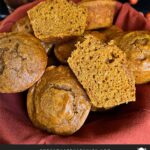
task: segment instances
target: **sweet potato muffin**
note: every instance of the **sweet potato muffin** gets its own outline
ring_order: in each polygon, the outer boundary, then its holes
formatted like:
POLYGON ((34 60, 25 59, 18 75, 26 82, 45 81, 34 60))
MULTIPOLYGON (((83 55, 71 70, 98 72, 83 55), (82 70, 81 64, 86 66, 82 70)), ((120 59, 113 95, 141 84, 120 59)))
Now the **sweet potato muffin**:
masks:
POLYGON ((45 52, 45 51, 41 45, 40 41, 35 38, 31 35, 27 33, 15 33, 12 32, 8 33, 1 33, 0 36, 0 88, 0 92, 3 93, 14 93, 23 91, 27 89, 33 85, 36 81, 40 79, 40 78, 44 72, 47 64, 47 56, 45 52))
POLYGON ((91 107, 87 96, 77 80, 69 68, 69 67, 64 66, 54 67, 56 66, 51 66, 46 69, 46 71, 40 80, 29 90, 27 98, 27 107, 29 116, 34 125, 44 130, 46 130, 51 133, 63 135, 68 135, 72 134, 81 128, 81 127, 85 121, 89 113, 91 107))
POLYGON ((14 32, 25 32, 33 34, 33 30, 31 24, 30 25, 30 21, 28 17, 29 16, 26 16, 22 18, 17 21, 12 27, 11 31, 14 32))
POLYGON ((118 48, 114 43, 109 43, 108 45, 103 43, 103 44, 98 40, 90 35, 88 35, 82 43, 78 42, 76 46, 76 50, 74 50, 71 56, 68 60, 69 65, 72 70, 75 74, 79 81, 82 85, 89 97, 93 107, 100 109, 106 109, 114 107, 124 103, 129 103, 127 102, 135 101, 135 80, 133 74, 129 69, 128 66, 128 62, 127 62, 125 53, 118 48))
POLYGON ((83 6, 88 9, 88 14, 86 30, 96 29, 101 28, 110 27, 112 25, 115 12, 115 7, 116 3, 115 1, 105 0, 93 0, 91 1, 82 1, 78 4, 81 6, 83 6))
POLYGON ((68 38, 75 36, 79 36, 83 34, 85 30, 87 17, 87 10, 81 6, 78 5, 70 1, 69 2, 66 0, 47 0, 40 3, 36 6, 32 8, 32 9, 28 11, 28 15, 30 20, 36 37, 43 41, 52 42, 58 42, 58 40, 60 40, 68 38))
POLYGON ((150 81, 150 32, 144 31, 134 31, 126 34, 119 40, 118 45, 120 48, 126 52, 128 61, 129 61, 130 67, 134 73, 136 81, 136 84, 140 84, 145 83, 150 81))

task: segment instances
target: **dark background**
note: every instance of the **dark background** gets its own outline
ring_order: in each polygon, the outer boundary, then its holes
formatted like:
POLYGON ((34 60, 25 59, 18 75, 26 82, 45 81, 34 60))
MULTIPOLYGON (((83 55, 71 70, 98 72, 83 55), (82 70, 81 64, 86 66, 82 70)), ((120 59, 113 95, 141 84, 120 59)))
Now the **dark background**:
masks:
POLYGON ((5 5, 3 0, 0 0, 0 19, 4 18, 4 16, 5 18, 7 14, 8 16, 8 11, 6 5, 5 5))
MULTIPOLYGON (((139 11, 143 12, 145 14, 148 12, 150 12, 150 0, 137 0, 139 1, 136 5, 132 5, 133 7, 139 11)), ((123 2, 127 2, 127 0, 119 0, 119 1, 125 3, 123 2)))
MULTIPOLYGON (((145 14, 150 11, 150 0, 139 0, 138 4, 134 5, 132 5, 133 7, 139 11, 143 12, 145 14)), ((1 20, 7 16, 9 14, 6 6, 3 0, 0 0, 0 20, 1 20)), ((126 0, 120 0, 120 2, 124 2, 123 3, 128 1, 126 0)))

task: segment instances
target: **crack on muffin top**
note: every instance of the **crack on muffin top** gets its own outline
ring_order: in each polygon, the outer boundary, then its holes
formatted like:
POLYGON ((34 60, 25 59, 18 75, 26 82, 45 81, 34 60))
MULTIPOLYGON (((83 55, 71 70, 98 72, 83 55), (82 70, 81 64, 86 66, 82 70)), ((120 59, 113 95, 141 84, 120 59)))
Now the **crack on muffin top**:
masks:
POLYGON ((141 39, 136 39, 134 42, 135 45, 146 45, 148 43, 149 39, 145 38, 141 39))
POLYGON ((5 65, 3 57, 4 53, 4 51, 8 51, 8 48, 0 48, 0 75, 3 74, 4 68, 5 70, 5 65))
MULTIPOLYGON (((20 45, 18 41, 10 48, 0 48, 3 49, 2 54, 1 61, 0 61, 2 65, 1 66, 1 75, 4 71, 4 69, 10 69, 14 71, 19 78, 21 78, 19 74, 22 69, 24 68, 24 64, 22 62, 28 58, 23 57, 21 53, 19 51, 19 47, 20 45)), ((13 40, 9 40, 9 43, 13 42, 11 41, 13 40)))
POLYGON ((33 120, 33 123, 43 129, 53 133, 56 133, 64 135, 68 135, 73 133, 79 129, 85 120, 90 110, 90 104, 87 96, 78 82, 74 75, 69 68, 69 67, 64 66, 61 66, 57 67, 49 67, 46 71, 42 77, 33 88, 33 90, 30 90, 29 93, 31 92, 31 97, 28 97, 28 105, 32 100, 32 105, 29 105, 33 108, 28 107, 28 111, 32 112, 31 113, 31 118, 29 119, 33 120))
POLYGON ((16 57, 22 58, 20 59, 23 61, 27 59, 27 58, 22 56, 20 52, 19 53, 19 49, 20 45, 17 41, 13 49, 14 51, 17 55, 16 57))
POLYGON ((136 77, 136 84, 139 84, 148 82, 150 79, 149 79, 147 74, 149 74, 150 70, 150 64, 149 66, 150 60, 150 36, 149 32, 145 31, 132 31, 134 32, 127 33, 124 35, 123 36, 119 42, 118 46, 124 51, 126 52, 127 59, 129 63, 129 66, 133 72, 135 77, 136 77))
POLYGON ((131 47, 130 51, 127 51, 127 58, 132 61, 132 60, 136 62, 137 61, 138 61, 142 62, 147 60, 147 59, 150 55, 148 54, 149 52, 149 39, 147 38, 143 38, 141 39, 136 39, 132 44, 131 42, 131 47))
POLYGON ((66 87, 55 84, 53 86, 53 83, 50 87, 49 85, 48 88, 46 88, 41 96, 41 113, 46 113, 46 114, 51 116, 52 118, 55 117, 59 116, 59 118, 55 123, 57 122, 57 124, 61 124, 68 120, 68 121, 73 119, 74 113, 73 102, 74 104, 75 98, 75 93, 68 87, 66 87))

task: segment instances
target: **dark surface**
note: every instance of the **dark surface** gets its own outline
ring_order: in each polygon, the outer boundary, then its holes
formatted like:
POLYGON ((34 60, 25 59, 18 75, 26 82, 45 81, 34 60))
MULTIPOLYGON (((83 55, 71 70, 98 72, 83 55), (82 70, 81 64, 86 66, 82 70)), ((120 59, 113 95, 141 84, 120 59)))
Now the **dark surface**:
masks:
POLYGON ((133 7, 139 11, 143 12, 144 14, 150 11, 150 0, 139 0, 138 4, 134 6, 133 7))
MULTIPOLYGON (((132 7, 133 7, 137 10, 143 12, 144 14, 150 11, 150 0, 137 0, 139 1, 136 5, 132 5, 132 7)), ((127 2, 127 0, 119 0, 119 1, 125 3, 123 2, 127 2)))
POLYGON ((0 20, 7 16, 8 15, 8 11, 6 6, 3 0, 0 0, 0 20))

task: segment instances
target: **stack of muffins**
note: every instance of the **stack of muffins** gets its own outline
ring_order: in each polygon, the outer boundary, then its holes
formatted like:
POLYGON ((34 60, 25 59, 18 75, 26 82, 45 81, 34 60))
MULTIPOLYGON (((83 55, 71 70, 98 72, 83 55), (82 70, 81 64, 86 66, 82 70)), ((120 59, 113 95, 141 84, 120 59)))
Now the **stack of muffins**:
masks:
POLYGON ((90 111, 106 110, 122 104, 126 104, 135 101, 135 84, 142 84, 150 81, 149 53, 150 43, 150 33, 145 31, 140 31, 124 32, 116 26, 112 26, 113 22, 115 7, 115 2, 110 0, 84 0, 77 4, 63 0, 45 0, 28 11, 28 16, 17 21, 12 28, 12 32, 8 33, 0 33, 0 93, 13 93, 22 92, 28 89, 27 102, 27 107, 29 118, 35 126, 54 134, 65 135, 69 135, 74 133, 81 128, 88 116, 90 111))

